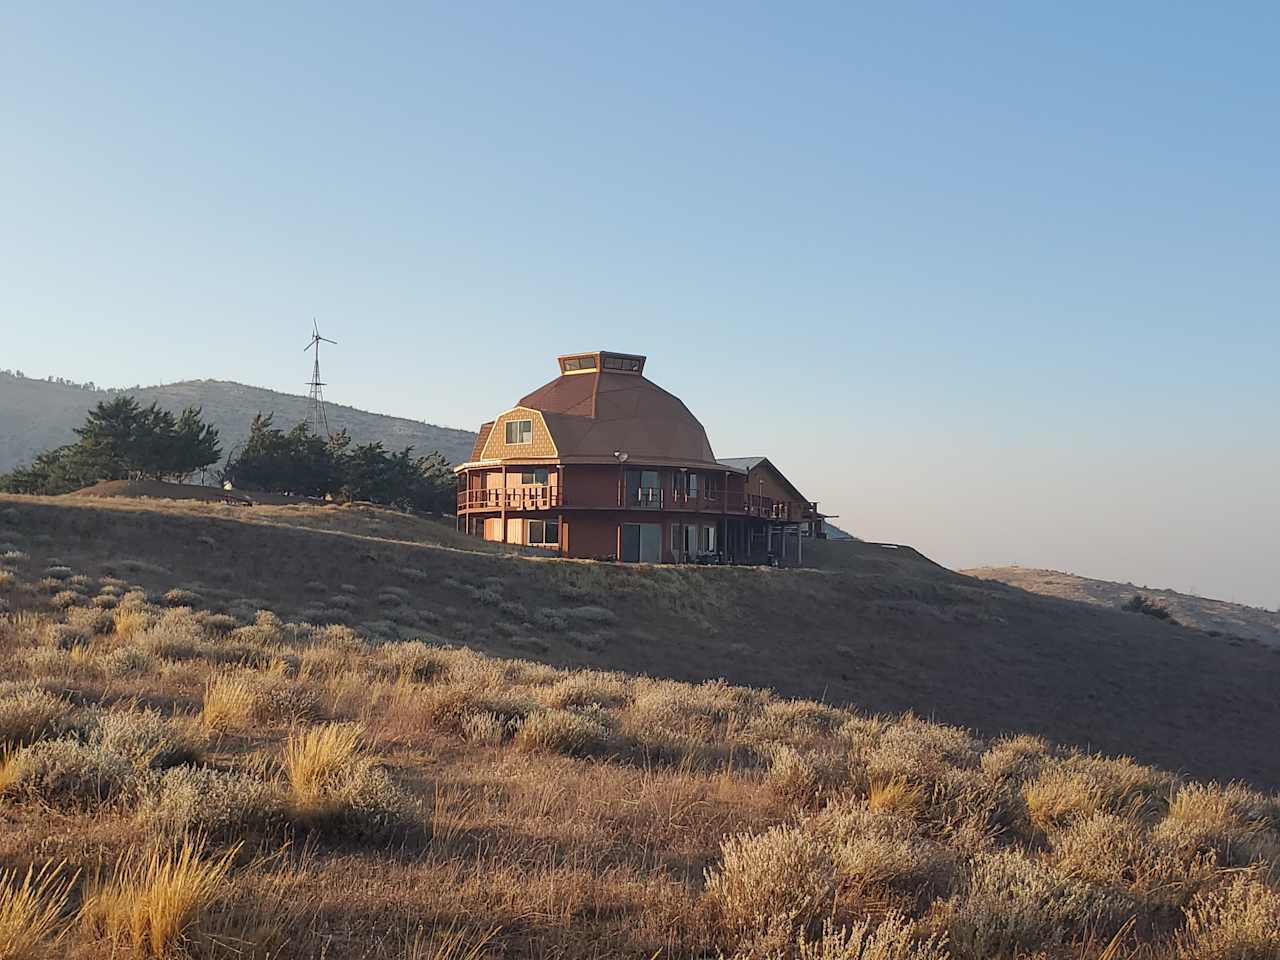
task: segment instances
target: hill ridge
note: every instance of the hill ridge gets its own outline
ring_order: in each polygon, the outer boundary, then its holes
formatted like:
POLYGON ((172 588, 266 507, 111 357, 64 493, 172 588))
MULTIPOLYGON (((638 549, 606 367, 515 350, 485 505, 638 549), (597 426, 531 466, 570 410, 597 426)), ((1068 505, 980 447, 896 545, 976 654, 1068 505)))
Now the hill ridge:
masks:
POLYGON ((1066 571, 1017 565, 994 565, 966 569, 958 572, 981 579, 998 581, 1035 594, 1115 609, 1137 594, 1153 599, 1166 608, 1179 623, 1205 632, 1252 640, 1280 648, 1280 611, 1273 612, 1263 608, 1161 588, 1088 577, 1066 571))
MULTIPOLYGON (((307 397, 234 381, 209 378, 146 386, 111 388, 35 379, 0 371, 0 473, 27 462, 43 451, 75 440, 73 429, 81 424, 87 411, 99 401, 123 394, 135 396, 139 401, 177 410, 188 405, 201 407, 207 420, 219 429, 224 458, 246 439, 252 417, 258 413, 275 413, 277 425, 287 427, 305 419, 309 401, 307 397)), ((454 464, 468 457, 475 437, 473 432, 408 418, 383 414, 336 402, 325 401, 333 429, 347 429, 355 442, 381 442, 392 450, 411 445, 421 455, 437 450, 454 464)))

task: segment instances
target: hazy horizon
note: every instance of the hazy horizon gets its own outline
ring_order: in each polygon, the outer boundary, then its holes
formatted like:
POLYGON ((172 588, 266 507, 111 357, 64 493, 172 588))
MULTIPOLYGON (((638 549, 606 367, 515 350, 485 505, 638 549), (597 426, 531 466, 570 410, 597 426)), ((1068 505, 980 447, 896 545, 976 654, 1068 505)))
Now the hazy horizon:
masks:
POLYGON ((962 10, 944 4, 856 12, 846 6, 601 9, 588 5, 322 11, 291 5, 119 13, 51 4, 0 13, 0 97, 7 118, 0 160, 0 367, 113 386, 214 378, 303 393, 311 316, 340 344, 323 358, 332 402, 471 430, 555 374, 555 354, 599 347, 649 355, 648 376, 689 404, 720 456, 767 455, 856 536, 911 544, 949 567, 1020 563, 1266 606, 1280 606, 1280 452, 1274 439, 1280 391, 1275 253, 1280 239, 1276 66, 1280 13, 1264 4, 1184 11, 1143 4, 1034 11, 1014 4, 962 10))

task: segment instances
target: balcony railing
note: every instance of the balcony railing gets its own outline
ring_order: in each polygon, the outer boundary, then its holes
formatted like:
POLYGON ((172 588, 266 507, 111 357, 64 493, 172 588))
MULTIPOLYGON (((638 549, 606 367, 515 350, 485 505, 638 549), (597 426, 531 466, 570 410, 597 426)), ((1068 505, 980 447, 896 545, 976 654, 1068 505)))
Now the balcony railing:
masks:
POLYGON ((528 511, 550 509, 563 506, 559 488, 551 485, 536 486, 501 489, 479 489, 458 491, 458 509, 528 511))
MULTIPOLYGON (((622 491, 622 508, 631 510, 716 513, 765 519, 783 522, 796 522, 814 517, 817 504, 795 504, 763 496, 709 489, 693 494, 658 486, 630 488, 622 491)), ((458 510, 536 511, 570 507, 605 509, 616 508, 620 505, 616 494, 588 498, 578 497, 565 498, 558 485, 538 485, 507 488, 462 490, 457 493, 458 510)))

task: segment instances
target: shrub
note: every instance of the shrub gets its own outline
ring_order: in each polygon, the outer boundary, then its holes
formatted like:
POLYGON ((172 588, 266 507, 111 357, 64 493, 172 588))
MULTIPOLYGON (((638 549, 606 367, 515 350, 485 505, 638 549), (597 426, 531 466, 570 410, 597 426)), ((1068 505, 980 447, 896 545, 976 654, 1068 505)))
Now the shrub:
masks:
POLYGON ((899 914, 889 913, 875 927, 867 920, 855 922, 850 928, 837 928, 831 919, 825 920, 819 940, 809 940, 802 931, 797 942, 799 960, 950 960, 945 938, 937 935, 918 940, 913 933, 913 924, 899 914))
POLYGON ((1182 786, 1173 797, 1166 818, 1155 827, 1156 838, 1187 854, 1212 853, 1222 866, 1241 866, 1260 859, 1280 857, 1280 839, 1269 817, 1269 803, 1266 797, 1236 782, 1223 787, 1215 783, 1205 784, 1192 783, 1182 786))
POLYGON ((70 740, 44 740, 21 749, 7 759, 0 771, 0 793, 28 802, 40 802, 57 809, 82 809, 109 802, 137 785, 136 772, 126 759, 97 747, 70 740))
MULTIPOLYGON (((136 640, 137 645, 164 659, 180 660, 192 659, 211 653, 203 627, 194 612, 186 605, 163 611, 158 620, 149 625, 136 640)), ((117 630, 127 636, 129 632, 123 628, 120 621, 121 611, 116 610, 117 630)))
POLYGON ((385 647, 379 654, 379 670, 385 675, 414 682, 426 682, 437 679, 446 674, 448 659, 443 652, 420 641, 414 641, 385 647))
POLYGON ((813 701, 797 700, 768 702, 760 715, 752 720, 750 726, 751 735, 766 740, 775 740, 789 742, 802 742, 829 735, 849 717, 846 712, 813 701))
POLYGON ((48 627, 46 633, 46 639, 50 646, 59 650, 69 650, 87 643, 89 638, 84 630, 66 623, 55 623, 48 627))
POLYGON ((240 626, 240 621, 234 616, 223 613, 208 613, 199 620, 205 629, 219 635, 225 636, 240 626))
POLYGON ((608 625, 616 623, 617 617, 612 610, 597 606, 586 605, 564 609, 560 611, 563 616, 571 620, 596 624, 608 625))
POLYGON ((176 608, 181 607, 195 607, 201 605, 203 601, 201 595, 189 589, 173 588, 164 593, 162 598, 165 605, 176 608))
POLYGON ((52 955, 51 951, 62 939, 66 929, 60 925, 76 875, 68 875, 64 865, 48 862, 38 870, 32 865, 21 875, 17 869, 0 870, 0 960, 34 960, 52 955))
POLYGON ((1027 735, 1019 735, 1000 739, 991 744, 980 758, 980 767, 985 775, 995 781, 1011 780, 1024 781, 1035 776, 1050 753, 1050 746, 1042 737, 1027 735))
POLYGON ((95 608, 106 611, 110 611, 117 607, 119 603, 119 599, 115 596, 111 594, 100 594, 91 599, 91 603, 95 608))
POLYGON ((844 803, 831 806, 812 822, 812 828, 830 842, 843 897, 862 900, 869 891, 891 889, 918 896, 934 896, 948 892, 956 862, 956 855, 940 844, 925 837, 916 823, 908 818, 878 811, 864 804, 844 803))
POLYGON ((1108 926, 1117 927, 1133 905, 1114 891, 1076 881, 1012 850, 991 854, 980 854, 972 860, 964 889, 943 904, 941 909, 950 939, 963 955, 986 958, 1012 957, 1023 951, 1074 943, 1091 933, 1106 934, 1108 926))
POLYGON ((579 756, 600 750, 607 744, 609 731, 600 712, 575 711, 551 708, 532 713, 519 722, 515 735, 515 743, 522 750, 529 752, 556 752, 579 756))
POLYGON ((1159 602, 1141 594, 1136 594, 1121 606, 1123 611, 1143 614, 1168 623, 1176 626, 1179 622, 1173 618, 1169 610, 1159 602))
POLYGON ((110 634, 115 628, 114 618, 110 612, 101 609, 89 608, 81 608, 67 611, 67 624, 91 637, 110 634))
POLYGON ((80 594, 71 590, 63 590, 54 594, 50 601, 51 605, 56 608, 65 610, 75 606, 85 601, 85 598, 80 594))
POLYGON ((121 678, 141 676, 156 670, 159 662, 157 658, 147 651, 134 646, 124 646, 113 651, 103 659, 102 664, 105 671, 110 677, 121 678))
POLYGON ((277 791, 267 782, 245 773, 220 771, 196 767, 175 767, 164 772, 151 787, 139 808, 137 821, 161 833, 175 838, 187 834, 207 836, 210 840, 224 841, 268 830, 283 822, 283 811, 277 791))
POLYGON ((0 750, 27 745, 44 738, 57 735, 63 728, 71 711, 71 705, 65 700, 50 693, 35 685, 23 687, 17 687, 0 695, 0 750))
POLYGON ((43 573, 43 578, 59 581, 64 581, 68 580, 73 576, 73 572, 71 568, 64 565, 56 564, 51 564, 43 573))
POLYGON ((1104 886, 1113 885, 1130 890, 1149 906, 1183 907, 1217 873, 1213 856, 1186 856, 1151 835, 1143 823, 1125 816, 1099 812, 1072 822, 1053 836, 1051 841, 1056 869, 1070 878, 1104 886))
POLYGON ((1172 776, 1124 757, 1112 759, 1088 754, 1074 754, 1062 760, 1044 764, 1038 777, 1026 785, 1023 792, 1028 814, 1033 824, 1047 833, 1063 826, 1072 819, 1102 811, 1115 812, 1149 805, 1171 790, 1174 780, 1172 776))
POLYGON ((207 856, 203 840, 185 838, 175 849, 135 854, 119 860, 113 879, 92 885, 81 912, 88 929, 110 941, 115 949, 148 958, 166 958, 180 951, 200 932, 199 928, 221 895, 238 847, 215 856, 207 856))
POLYGON ((784 924, 788 929, 807 924, 830 913, 835 895, 835 873, 830 851, 826 844, 793 826, 780 824, 759 835, 741 834, 728 837, 721 843, 721 861, 719 867, 705 870, 706 896, 724 931, 734 939, 741 939, 784 924))
POLYGON ((957 768, 975 768, 979 759, 979 744, 966 730, 927 722, 908 715, 885 730, 874 747, 866 755, 867 775, 871 781, 885 783, 901 778, 916 784, 928 786, 944 780, 957 768))
POLYGON ((1178 957, 1184 960, 1276 960, 1280 955, 1280 892, 1263 884, 1255 876, 1239 875, 1220 891, 1198 896, 1186 911, 1186 926, 1178 940, 1178 957))
POLYGON ((195 762, 199 758, 200 748, 194 740, 154 710, 110 711, 100 715, 90 742, 103 750, 116 754, 128 760, 140 769, 165 769, 176 765, 195 762))
POLYGON ((559 680, 546 691, 545 698, 547 705, 555 708, 586 707, 594 705, 605 707, 616 707, 625 703, 631 698, 626 679, 623 675, 597 671, 583 670, 571 673, 559 680))

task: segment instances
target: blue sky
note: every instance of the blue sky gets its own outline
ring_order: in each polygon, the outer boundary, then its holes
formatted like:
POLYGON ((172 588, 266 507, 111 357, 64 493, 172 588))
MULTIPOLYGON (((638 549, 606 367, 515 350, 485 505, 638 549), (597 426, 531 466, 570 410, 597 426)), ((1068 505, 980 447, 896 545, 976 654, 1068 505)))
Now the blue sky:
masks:
POLYGON ((1280 605, 1280 454, 1278 450, 1280 169, 1280 8, 1268 3, 1175 9, 1166 4, 794 5, 580 4, 132 5, 6 4, 0 22, 0 366, 115 385, 215 376, 298 392, 309 371, 302 350, 312 314, 341 345, 325 362, 332 400, 470 429, 554 374, 553 354, 600 347, 648 354, 651 377, 687 400, 722 456, 767 453, 859 535, 914 544, 949 565, 1018 562, 1280 605))

